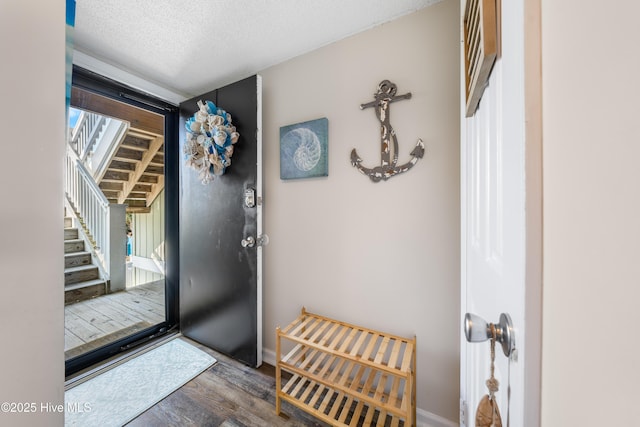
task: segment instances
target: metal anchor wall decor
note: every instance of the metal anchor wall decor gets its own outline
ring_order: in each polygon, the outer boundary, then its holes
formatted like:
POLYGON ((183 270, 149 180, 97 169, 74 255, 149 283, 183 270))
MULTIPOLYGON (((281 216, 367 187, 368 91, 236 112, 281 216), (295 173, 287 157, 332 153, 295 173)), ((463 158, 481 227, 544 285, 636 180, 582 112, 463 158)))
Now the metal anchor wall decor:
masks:
POLYGON ((417 144, 410 154, 413 157, 406 163, 398 166, 398 144, 396 134, 390 123, 389 110, 391 103, 402 100, 411 98, 411 93, 407 93, 402 95, 396 95, 397 91, 397 86, 388 80, 384 80, 378 85, 378 89, 374 96, 374 101, 360 105, 360 109, 365 109, 374 106, 376 115, 380 121, 381 139, 381 165, 369 169, 361 164, 362 160, 358 155, 355 148, 351 151, 351 164, 374 182, 388 179, 411 169, 424 154, 424 145, 421 139, 418 139, 417 144))

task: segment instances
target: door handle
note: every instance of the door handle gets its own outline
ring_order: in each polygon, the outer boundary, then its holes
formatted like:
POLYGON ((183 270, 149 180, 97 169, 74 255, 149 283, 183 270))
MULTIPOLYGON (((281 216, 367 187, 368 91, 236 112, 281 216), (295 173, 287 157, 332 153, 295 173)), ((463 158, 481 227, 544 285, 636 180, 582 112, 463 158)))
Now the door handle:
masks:
POLYGON ((267 235, 265 234, 264 234, 255 239, 253 236, 249 236, 244 239, 241 240, 241 246, 244 248, 250 247, 251 248, 257 245, 258 246, 265 246, 269 243, 269 239, 267 235))
MULTIPOLYGON (((483 342, 488 340, 492 337, 491 324, 476 314, 466 313, 464 323, 464 330, 467 341, 472 343, 479 342, 483 342)), ((509 314, 501 313, 499 322, 494 325, 496 332, 496 341, 501 344, 505 356, 509 357, 515 349, 515 338, 511 319, 509 314)))
POLYGON ((247 247, 254 247, 255 245, 255 238, 252 236, 250 236, 246 238, 241 240, 241 243, 242 247, 246 248, 247 247))

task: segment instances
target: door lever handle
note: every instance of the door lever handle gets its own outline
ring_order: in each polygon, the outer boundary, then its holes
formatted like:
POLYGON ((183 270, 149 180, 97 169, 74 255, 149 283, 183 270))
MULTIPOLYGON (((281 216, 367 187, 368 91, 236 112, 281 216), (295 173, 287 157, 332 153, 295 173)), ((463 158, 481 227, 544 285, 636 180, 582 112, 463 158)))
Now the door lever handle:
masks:
POLYGON ((253 236, 249 236, 246 238, 241 240, 241 244, 243 248, 250 247, 254 247, 256 242, 255 243, 255 239, 253 236))
POLYGON ((244 239, 241 240, 241 246, 244 248, 249 247, 251 248, 257 245, 258 246, 265 246, 269 243, 269 239, 267 235, 265 234, 264 234, 255 239, 253 236, 249 236, 244 239))
MULTIPOLYGON (((492 337, 491 324, 476 314, 466 313, 464 323, 464 330, 467 341, 472 343, 479 342, 483 342, 488 340, 492 337)), ((515 338, 511 319, 509 314, 501 313, 499 323, 493 324, 496 330, 496 341, 501 343, 504 355, 509 357, 515 349, 515 338)))

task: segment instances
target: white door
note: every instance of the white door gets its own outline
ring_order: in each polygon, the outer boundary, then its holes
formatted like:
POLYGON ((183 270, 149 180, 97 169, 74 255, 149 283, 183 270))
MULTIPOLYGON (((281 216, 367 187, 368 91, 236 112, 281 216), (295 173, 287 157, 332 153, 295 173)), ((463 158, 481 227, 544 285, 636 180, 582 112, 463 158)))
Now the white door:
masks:
MULTIPOLYGON (((539 341, 540 321, 539 304, 535 289, 540 289, 536 274, 540 271, 534 244, 539 241, 539 230, 531 222, 536 220, 541 201, 534 186, 540 175, 535 162, 528 163, 531 150, 529 125, 525 121, 530 84, 525 84, 525 69, 529 69, 529 59, 525 67, 525 31, 524 14, 527 0, 510 0, 496 3, 502 7, 500 25, 501 47, 489 81, 475 115, 464 119, 464 99, 461 111, 461 183, 462 187, 461 298, 461 323, 466 312, 475 314, 492 323, 498 323, 502 312, 509 314, 513 322, 516 351, 510 359, 505 356, 500 346, 496 346, 495 375, 500 383, 497 399, 503 426, 526 426, 539 424, 539 341)), ((462 333, 461 342, 461 425, 475 426, 475 415, 479 401, 488 392, 485 382, 490 376, 490 342, 468 343, 462 333)), ((461 0, 463 12, 465 0, 461 0)))

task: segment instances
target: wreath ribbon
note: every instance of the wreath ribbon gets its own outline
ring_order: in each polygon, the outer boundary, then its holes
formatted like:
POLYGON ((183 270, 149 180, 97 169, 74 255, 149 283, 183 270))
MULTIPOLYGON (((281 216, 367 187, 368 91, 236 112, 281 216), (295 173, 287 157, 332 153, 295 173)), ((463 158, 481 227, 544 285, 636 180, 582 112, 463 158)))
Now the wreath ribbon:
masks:
POLYGON ((186 160, 186 165, 199 172, 199 178, 203 184, 208 184, 217 176, 223 175, 231 164, 234 147, 240 136, 232 122, 231 114, 218 107, 213 102, 198 100, 199 109, 185 124, 187 139, 183 148, 186 160))

